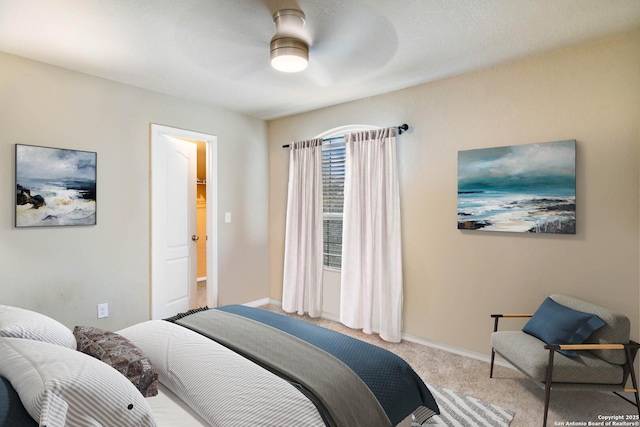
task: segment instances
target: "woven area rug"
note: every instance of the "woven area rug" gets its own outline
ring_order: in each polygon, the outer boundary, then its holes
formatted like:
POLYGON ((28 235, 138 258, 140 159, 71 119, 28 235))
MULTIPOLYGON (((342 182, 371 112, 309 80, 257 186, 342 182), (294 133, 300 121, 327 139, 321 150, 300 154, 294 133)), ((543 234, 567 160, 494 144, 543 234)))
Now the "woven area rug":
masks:
MULTIPOLYGON (((509 426, 514 417, 515 413, 495 405, 455 392, 451 390, 428 384, 428 387, 436 400, 440 409, 441 414, 433 417, 423 424, 423 426, 445 426, 468 427, 490 426, 493 427, 505 427, 509 426)), ((420 427, 416 422, 411 427, 420 427)))

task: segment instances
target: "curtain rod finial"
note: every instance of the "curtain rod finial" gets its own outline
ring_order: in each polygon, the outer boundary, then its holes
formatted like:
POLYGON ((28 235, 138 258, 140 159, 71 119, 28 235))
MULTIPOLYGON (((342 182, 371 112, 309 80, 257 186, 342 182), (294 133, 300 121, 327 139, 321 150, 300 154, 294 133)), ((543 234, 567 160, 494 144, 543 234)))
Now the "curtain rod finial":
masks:
POLYGON ((398 126, 397 125, 398 133, 398 134, 402 134, 403 132, 408 130, 409 127, 406 123, 398 126))

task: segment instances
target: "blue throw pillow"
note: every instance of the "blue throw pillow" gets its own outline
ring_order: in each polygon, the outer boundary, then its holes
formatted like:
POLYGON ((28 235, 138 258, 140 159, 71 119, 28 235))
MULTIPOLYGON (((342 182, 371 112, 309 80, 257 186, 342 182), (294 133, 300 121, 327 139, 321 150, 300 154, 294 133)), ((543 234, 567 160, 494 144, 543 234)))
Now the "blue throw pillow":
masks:
MULTIPOLYGON (((594 314, 587 313, 574 310, 557 303, 548 296, 524 327, 523 332, 527 333, 541 340, 549 345, 564 344, 582 344, 593 332, 606 324, 604 321, 594 314)), ((571 350, 559 350, 562 354, 572 357, 578 357, 578 352, 571 350)))

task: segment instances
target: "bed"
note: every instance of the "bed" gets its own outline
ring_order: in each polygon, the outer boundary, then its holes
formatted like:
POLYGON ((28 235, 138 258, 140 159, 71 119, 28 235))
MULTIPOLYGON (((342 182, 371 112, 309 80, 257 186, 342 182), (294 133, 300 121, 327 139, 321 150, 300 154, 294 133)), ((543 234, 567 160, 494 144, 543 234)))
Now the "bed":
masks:
POLYGON ((165 320, 151 320, 114 332, 79 326, 72 331, 44 315, 19 308, 0 306, 0 425, 38 425, 50 427, 79 425, 140 426, 242 426, 369 427, 410 426, 412 421, 420 424, 440 411, 428 388, 406 362, 386 350, 306 322, 261 309, 237 305, 190 311, 165 320))

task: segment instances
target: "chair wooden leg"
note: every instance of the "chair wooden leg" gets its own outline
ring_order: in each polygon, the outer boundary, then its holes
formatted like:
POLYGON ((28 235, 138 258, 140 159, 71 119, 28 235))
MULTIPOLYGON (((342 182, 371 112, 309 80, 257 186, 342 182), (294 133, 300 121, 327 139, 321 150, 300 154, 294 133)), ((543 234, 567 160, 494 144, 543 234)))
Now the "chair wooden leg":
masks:
POLYGON ((545 427, 547 423, 548 410, 549 406, 551 389, 553 368, 554 350, 550 349, 547 371, 545 387, 545 401, 543 421, 543 427, 545 427))
POLYGON ((494 363, 495 357, 495 351, 492 347, 491 361, 490 366, 490 378, 494 377, 493 376, 494 363))

